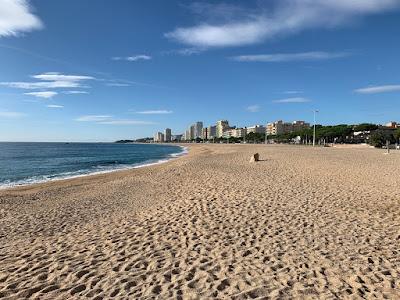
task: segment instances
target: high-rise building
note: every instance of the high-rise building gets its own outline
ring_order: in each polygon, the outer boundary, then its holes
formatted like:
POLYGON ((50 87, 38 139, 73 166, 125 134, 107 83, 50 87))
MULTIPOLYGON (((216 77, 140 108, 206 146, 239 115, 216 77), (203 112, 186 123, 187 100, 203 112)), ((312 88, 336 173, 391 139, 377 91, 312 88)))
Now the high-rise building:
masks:
POLYGON ((216 126, 209 126, 208 129, 208 133, 207 131, 208 137, 208 139, 212 139, 216 137, 216 126))
POLYGON ((171 142, 171 130, 170 128, 166 128, 165 131, 164 138, 166 143, 167 142, 171 142))
POLYGON ((191 125, 189 129, 190 135, 189 141, 190 140, 196 139, 195 138, 195 134, 196 130, 195 125, 191 125))
POLYGON ((209 139, 208 134, 208 128, 206 127, 202 129, 202 139, 207 140, 209 139))
POLYGON ((203 122, 199 121, 194 124, 195 131, 194 129, 194 136, 195 140, 197 138, 202 138, 202 132, 203 126, 203 122))
POLYGON ((188 141, 191 140, 190 135, 190 129, 189 129, 185 131, 184 136, 184 140, 188 141))
POLYGON ((223 137, 223 133, 228 129, 229 129, 229 122, 226 120, 218 120, 216 126, 216 137, 221 138, 219 137, 223 137))
POLYGON ((164 142, 164 134, 160 132, 157 132, 154 136, 154 142, 164 142))

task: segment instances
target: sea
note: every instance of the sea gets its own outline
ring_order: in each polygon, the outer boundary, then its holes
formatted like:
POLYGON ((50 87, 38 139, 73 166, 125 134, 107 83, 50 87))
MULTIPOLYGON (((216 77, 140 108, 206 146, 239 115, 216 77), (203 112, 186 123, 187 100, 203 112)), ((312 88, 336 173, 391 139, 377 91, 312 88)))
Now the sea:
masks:
POLYGON ((141 144, 125 143, 127 144, 111 143, 41 143, 9 142, 0 142, 0 188, 6 188, 63 179, 72 178, 94 174, 98 174, 121 170, 141 167, 164 162, 177 157, 186 153, 186 148, 174 145, 141 144))

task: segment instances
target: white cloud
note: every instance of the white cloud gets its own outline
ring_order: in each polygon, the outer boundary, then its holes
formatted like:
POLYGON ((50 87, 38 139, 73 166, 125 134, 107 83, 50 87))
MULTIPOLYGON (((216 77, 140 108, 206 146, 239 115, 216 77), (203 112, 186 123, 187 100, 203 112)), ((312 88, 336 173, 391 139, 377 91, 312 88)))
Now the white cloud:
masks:
POLYGON ((303 93, 303 91, 289 90, 290 91, 285 91, 284 94, 299 94, 303 93))
POLYGON ((46 72, 46 73, 30 76, 33 78, 46 81, 52 81, 71 82, 76 82, 86 80, 91 80, 96 78, 90 76, 74 75, 65 75, 58 72, 46 72))
POLYGON ((162 52, 165 54, 178 54, 184 56, 189 56, 199 54, 205 51, 207 49, 200 47, 189 47, 187 48, 178 49, 162 52))
POLYGON ((31 8, 27 0, 0 0, 0 37, 5 36, 16 36, 22 32, 29 32, 33 30, 40 29, 44 26, 38 17, 31 13, 31 8))
POLYGON ((49 108, 64 108, 64 106, 62 105, 57 105, 51 104, 46 106, 49 108))
POLYGON ((108 86, 115 87, 127 87, 132 85, 128 83, 120 83, 114 82, 110 82, 105 84, 108 86))
POLYGON ((85 115, 79 117, 75 119, 75 121, 84 122, 92 122, 97 124, 110 125, 152 125, 157 123, 146 121, 137 120, 123 119, 114 119, 113 116, 109 115, 85 115))
POLYGON ((26 116, 26 114, 18 112, 6 111, 0 111, 0 117, 3 118, 20 118, 26 116))
POLYGON ((143 54, 139 54, 141 55, 137 55, 125 57, 114 57, 111 59, 115 60, 119 60, 132 61, 147 60, 151 60, 152 58, 151 56, 143 54))
POLYGON ((283 62, 304 61, 314 61, 334 59, 348 56, 351 54, 344 52, 339 52, 337 53, 333 52, 329 52, 313 51, 315 52, 291 53, 266 54, 252 55, 244 55, 232 57, 233 60, 241 62, 283 62))
POLYGON ((147 110, 145 111, 139 111, 135 113, 142 114, 170 114, 174 112, 170 110, 147 110))
POLYGON ((371 14, 375 14, 397 8, 400 4, 399 0, 278 0, 261 3, 260 6, 252 10, 231 6, 223 7, 219 4, 213 5, 209 4, 191 9, 206 20, 194 26, 177 28, 173 31, 165 34, 166 38, 188 45, 196 47, 217 47, 238 46, 259 43, 266 40, 300 32, 309 29, 333 28, 355 22, 361 18, 371 14))
POLYGON ((356 93, 367 94, 373 94, 380 93, 391 92, 400 91, 400 85, 383 85, 381 86, 373 86, 357 89, 355 91, 356 93))
POLYGON ((50 99, 58 94, 57 92, 51 91, 43 91, 39 92, 33 92, 23 93, 26 95, 34 96, 39 98, 50 99))
POLYGON ((312 101, 306 98, 300 97, 294 97, 292 98, 288 98, 275 100, 272 102, 277 103, 303 103, 310 102, 312 101))
POLYGON ((75 119, 75 121, 86 122, 97 122, 110 120, 113 117, 109 115, 83 115, 85 116, 81 116, 75 119))
POLYGON ((50 72, 31 76, 33 78, 40 80, 35 82, 0 82, 0 85, 7 86, 12 88, 27 89, 44 89, 67 88, 81 88, 86 87, 82 82, 89 80, 94 80, 95 78, 90 76, 74 75, 66 75, 56 72, 50 72))
POLYGON ((258 105, 253 105, 249 106, 245 109, 248 111, 253 113, 258 112, 259 112, 260 108, 260 106, 258 105))
POLYGON ((89 94, 89 92, 85 91, 80 91, 76 90, 78 91, 72 90, 74 91, 65 91, 62 93, 67 94, 89 94))
POLYGON ((0 85, 6 86, 11 88, 26 89, 46 89, 65 88, 76 88, 81 86, 77 83, 73 82, 66 82, 56 81, 54 82, 0 82, 0 85))

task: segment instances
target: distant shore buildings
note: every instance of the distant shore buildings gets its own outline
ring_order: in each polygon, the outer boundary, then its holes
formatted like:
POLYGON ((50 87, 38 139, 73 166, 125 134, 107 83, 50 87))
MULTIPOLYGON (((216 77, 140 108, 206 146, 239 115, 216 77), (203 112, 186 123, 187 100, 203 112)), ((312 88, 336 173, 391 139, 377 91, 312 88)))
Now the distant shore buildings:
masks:
POLYGON ((399 123, 392 121, 388 123, 385 125, 385 126, 389 128, 395 129, 400 128, 400 123, 399 123))
MULTIPOLYGON (((302 120, 298 120, 291 122, 286 122, 282 120, 267 123, 265 126, 258 124, 250 126, 242 127, 231 126, 228 120, 218 120, 214 125, 204 126, 203 121, 198 121, 190 125, 183 134, 173 134, 171 129, 167 128, 162 132, 156 132, 152 141, 158 143, 183 142, 199 142, 203 141, 220 142, 233 140, 231 142, 273 142, 282 138, 291 139, 296 143, 309 143, 312 135, 312 125, 302 120)), ((343 134, 342 139, 334 139, 334 141, 343 139, 355 143, 364 142, 368 141, 372 132, 371 125, 376 129, 394 131, 400 128, 400 123, 392 121, 384 125, 363 124, 350 126, 351 136, 343 134)), ((323 143, 327 140, 322 137, 323 143)), ((336 125, 339 127, 348 125, 336 125)), ((334 126, 326 126, 329 127, 336 127, 334 126)))
POLYGON ((190 125, 183 134, 172 135, 172 131, 169 127, 165 129, 164 133, 160 132, 155 133, 154 138, 154 142, 162 143, 165 142, 178 142, 182 141, 207 140, 237 138, 244 138, 250 134, 274 135, 292 132, 306 128, 310 128, 309 124, 303 121, 295 121, 291 123, 286 123, 280 120, 272 123, 268 123, 267 126, 261 125, 258 124, 246 127, 242 127, 230 126, 228 120, 220 120, 215 123, 217 124, 204 127, 203 121, 198 121, 190 125))

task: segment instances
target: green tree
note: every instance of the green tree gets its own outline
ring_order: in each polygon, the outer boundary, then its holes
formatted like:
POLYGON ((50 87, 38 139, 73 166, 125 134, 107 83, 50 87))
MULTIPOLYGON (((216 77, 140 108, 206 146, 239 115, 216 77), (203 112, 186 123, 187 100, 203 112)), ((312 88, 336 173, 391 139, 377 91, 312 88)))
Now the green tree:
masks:
POLYGON ((367 123, 363 123, 354 126, 353 130, 357 132, 362 131, 372 131, 378 129, 378 125, 374 124, 367 123))
POLYGON ((400 139, 400 128, 399 128, 395 130, 394 135, 395 139, 398 140, 400 139))
POLYGON ((393 143, 395 142, 395 137, 393 133, 393 131, 383 130, 384 129, 379 129, 372 132, 370 138, 370 144, 375 147, 380 148, 382 148, 382 146, 386 145, 386 141, 390 141, 388 142, 393 143))

